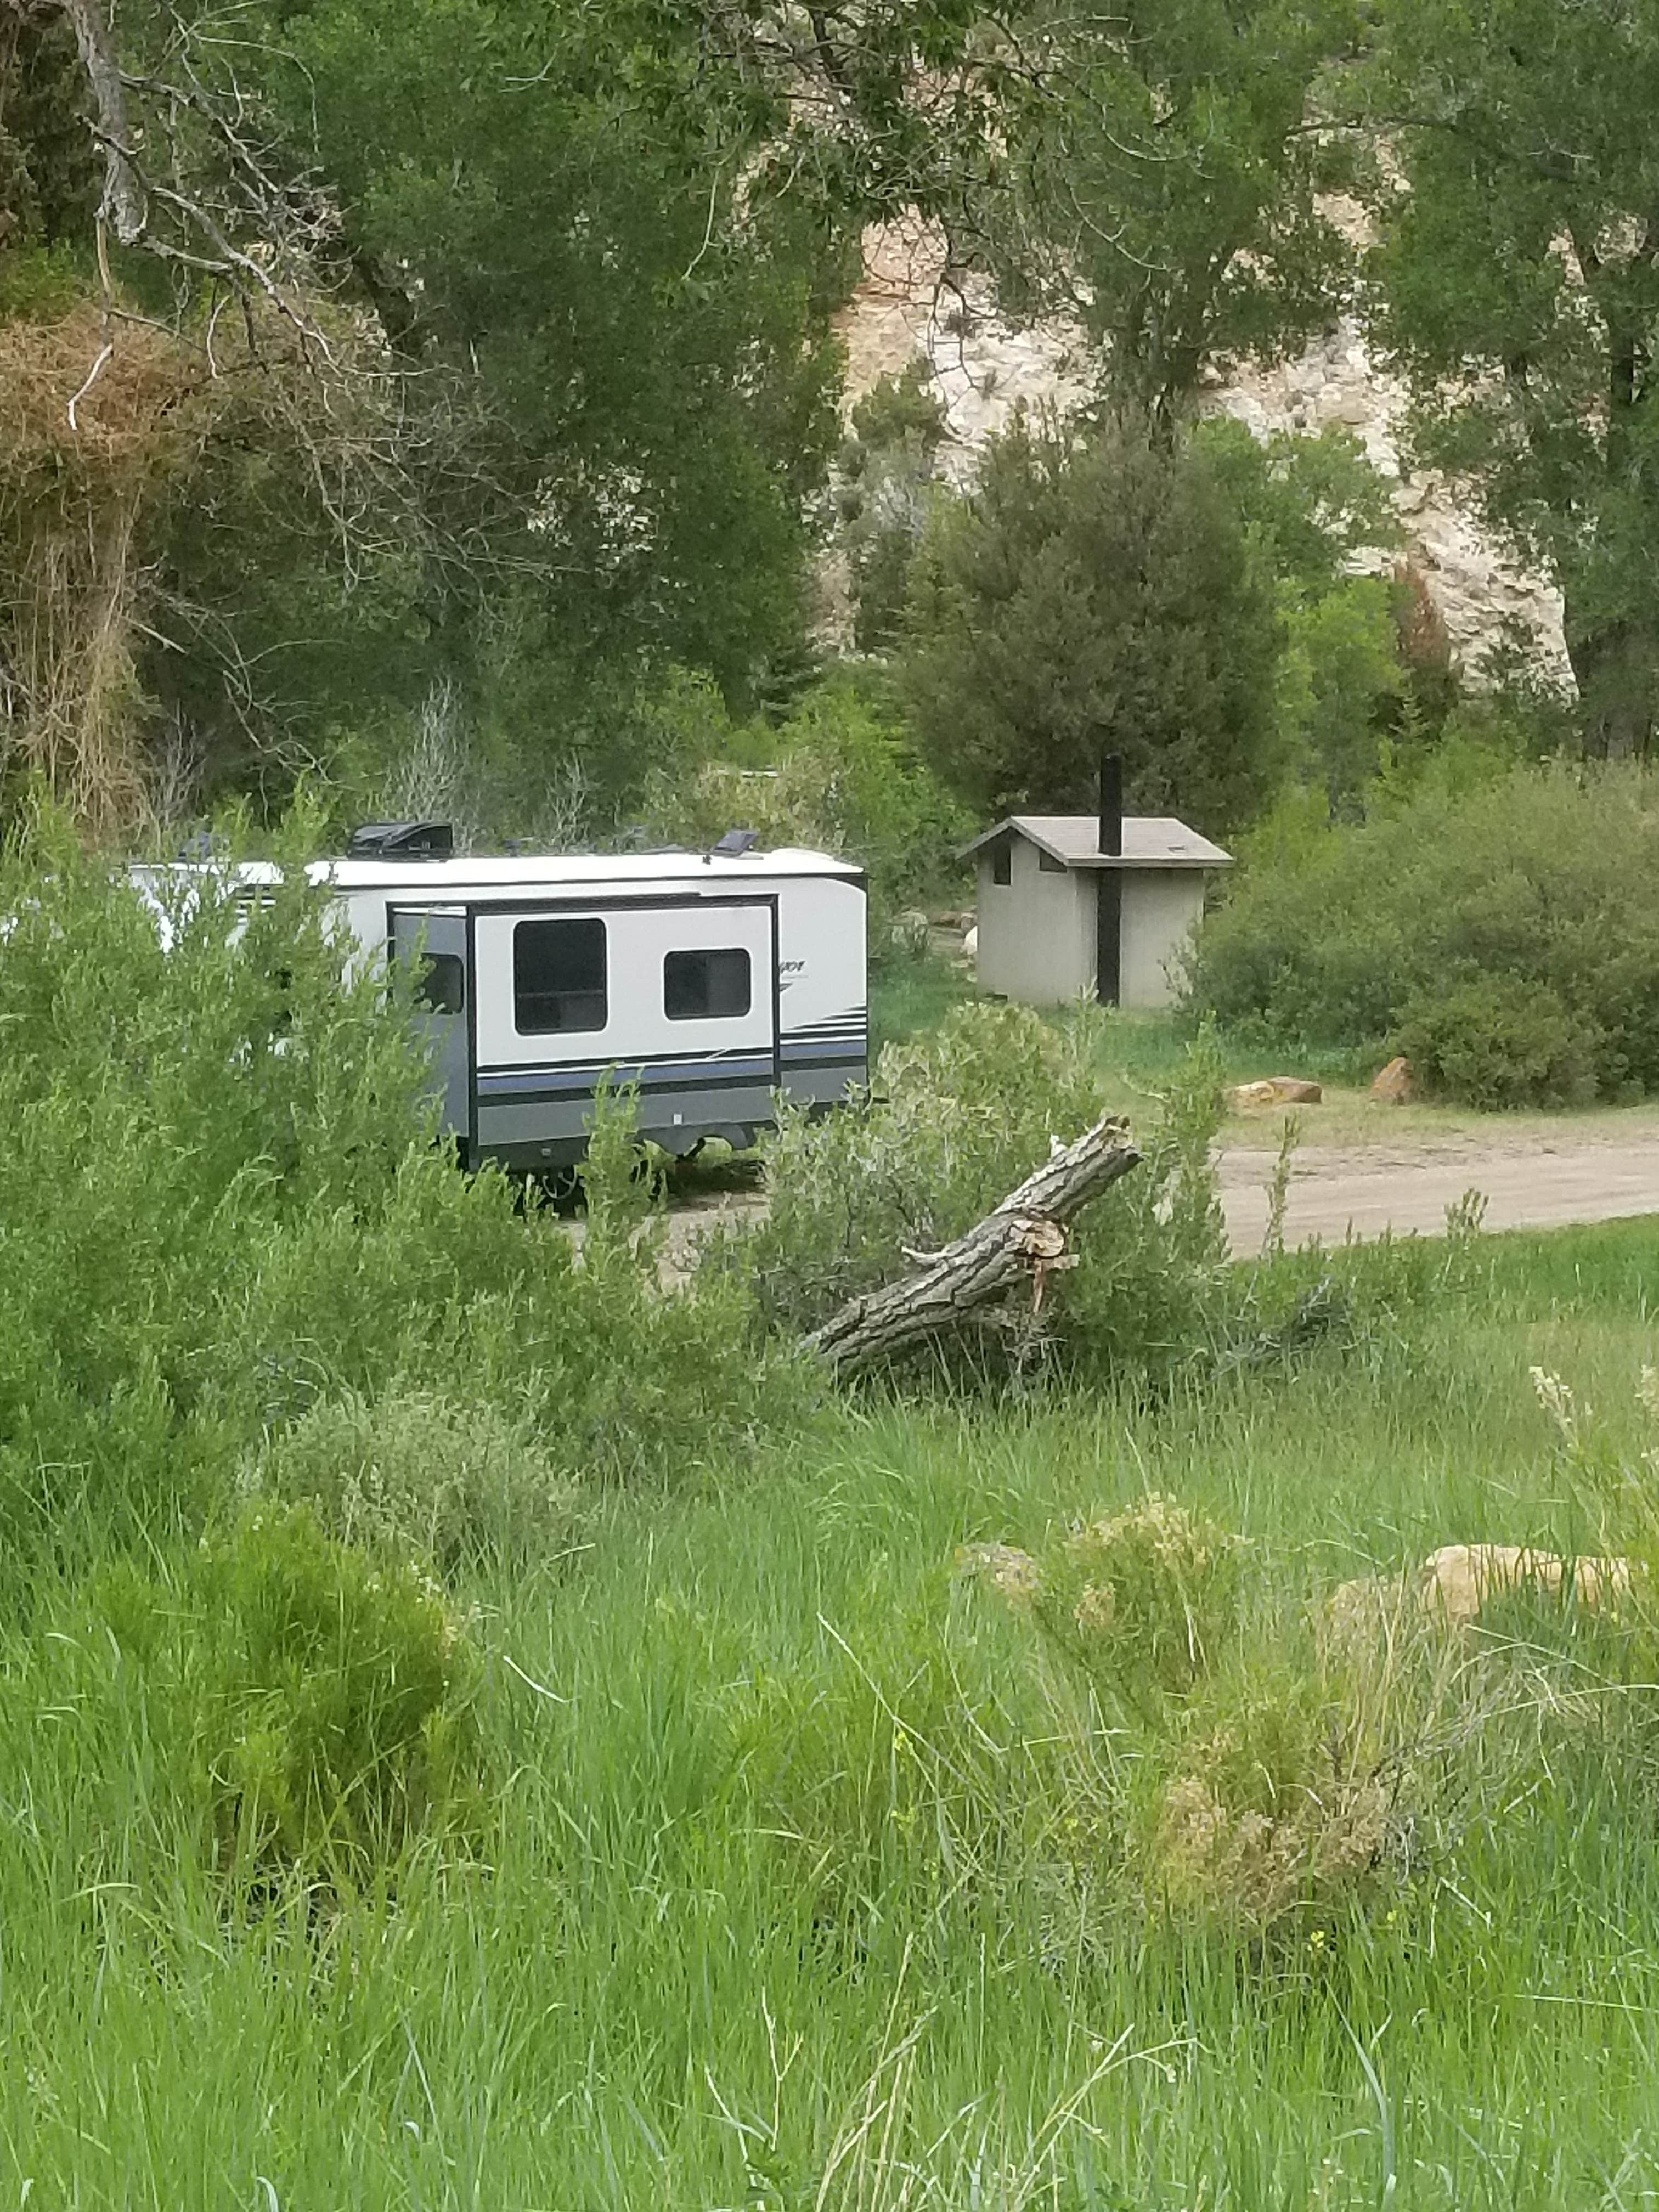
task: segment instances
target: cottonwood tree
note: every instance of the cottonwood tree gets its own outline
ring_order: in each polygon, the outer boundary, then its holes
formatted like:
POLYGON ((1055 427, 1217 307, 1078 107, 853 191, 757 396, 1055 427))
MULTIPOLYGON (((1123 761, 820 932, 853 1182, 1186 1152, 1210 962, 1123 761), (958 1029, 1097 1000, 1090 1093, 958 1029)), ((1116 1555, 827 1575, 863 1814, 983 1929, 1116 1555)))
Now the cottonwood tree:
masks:
POLYGON ((1492 527, 1556 577, 1565 595, 1566 637, 1591 750, 1620 756, 1650 751, 1659 713, 1659 423, 1653 399, 1659 307, 1659 8, 1650 0, 1565 8, 1553 0, 1486 0, 1473 9, 1449 0, 1390 0, 1367 87, 1374 127, 1388 135, 1399 176, 1381 200, 1387 239, 1374 259, 1377 333, 1416 384, 1421 451, 1473 484, 1492 527))
POLYGON ((271 78, 292 137, 314 131, 315 161, 336 204, 341 280, 373 302, 401 361, 471 424, 469 466, 432 487, 448 542, 465 546, 469 560, 442 580, 453 610, 479 590, 520 592, 524 621, 568 660, 647 652, 688 660, 738 692, 800 630, 806 540, 803 515, 833 447, 838 363, 830 319, 846 279, 837 237, 806 211, 751 185, 757 122, 741 83, 686 40, 655 49, 638 46, 629 9, 589 10, 546 0, 508 12, 471 0, 412 9, 401 0, 318 0, 271 11, 271 34, 293 61, 271 78))
POLYGON ((287 428, 292 449, 219 447, 210 499, 172 510, 176 526, 142 563, 191 617, 141 677, 192 713, 211 712, 197 672, 215 651, 245 679, 233 720, 244 732, 259 718, 252 688, 310 687, 313 731, 351 706, 350 653, 315 655, 307 641, 361 631, 390 697, 452 672, 495 690, 521 734, 546 742, 551 678, 680 660, 711 670, 736 693, 804 630, 807 509, 833 441, 836 359, 829 322, 851 266, 822 195, 767 189, 757 149, 775 118, 732 61, 673 9, 591 9, 546 0, 511 15, 467 0, 415 8, 365 0, 274 0, 240 9, 232 37, 219 10, 130 0, 113 23, 94 0, 31 0, 28 31, 76 58, 79 118, 99 169, 75 244, 103 324, 87 349, 95 385, 111 330, 158 321, 215 362, 240 325, 245 377, 280 325, 323 394, 344 391, 360 427, 371 389, 385 404, 374 450, 399 483, 353 489, 307 441, 304 413, 287 428), (296 469, 342 527, 332 587, 319 591, 304 501, 273 495, 296 469))
POLYGON ((1352 0, 1130 0, 1098 12, 1048 0, 1006 28, 1006 146, 998 181, 970 224, 975 252, 996 271, 1003 307, 1018 315, 1064 311, 1091 339, 1102 388, 1144 411, 1166 435, 1213 362, 1236 356, 1279 356, 1336 315, 1347 286, 1352 253, 1319 198, 1331 167, 1328 131, 1321 125, 1322 83, 1352 38, 1352 0))

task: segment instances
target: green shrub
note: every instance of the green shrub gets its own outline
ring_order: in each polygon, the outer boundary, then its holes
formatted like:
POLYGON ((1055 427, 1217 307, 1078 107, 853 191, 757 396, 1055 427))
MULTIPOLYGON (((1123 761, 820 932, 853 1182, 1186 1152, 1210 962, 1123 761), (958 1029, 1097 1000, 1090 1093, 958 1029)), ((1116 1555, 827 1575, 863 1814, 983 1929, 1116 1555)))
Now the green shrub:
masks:
POLYGON ((491 1171, 463 1177, 433 1143, 428 1072, 375 977, 352 975, 325 900, 293 866, 244 917, 231 877, 214 871, 173 901, 171 949, 125 877, 86 856, 50 818, 15 836, 0 858, 0 914, 8 918, 0 972, 0 1109, 9 1139, 0 1156, 0 1546, 82 1543, 93 1522, 200 1527, 248 1459, 320 1401, 434 1388, 458 1409, 489 1405, 560 1479, 678 1474, 799 1413, 811 1392, 778 1385, 786 1348, 756 1353, 745 1285, 712 1277, 691 1296, 662 1297, 653 1238, 641 1236, 631 1127, 603 1126, 588 1178, 591 1232, 579 1255, 568 1225, 491 1171))
POLYGON ((1131 1826, 1130 1856, 1148 1899, 1176 1921, 1232 1927, 1254 1936, 1282 1934, 1287 1926, 1347 1911, 1363 1901, 1385 1869, 1394 1808, 1376 1745, 1356 1730, 1352 1715, 1318 1674, 1258 1654, 1248 1673, 1200 1700, 1172 1741, 1151 1759, 1151 1787, 1131 1826))
POLYGON ((708 763, 695 778, 660 778, 653 790, 650 816, 659 836, 703 847, 736 823, 755 828, 766 845, 797 844, 825 850, 855 862, 866 872, 872 901, 871 943, 878 949, 895 911, 927 903, 963 881, 954 852, 972 833, 973 823, 917 753, 883 685, 872 678, 844 674, 823 680, 804 695, 750 767, 720 760, 708 763))
POLYGON ((1042 1566, 1036 1615, 1048 1632, 1115 1701, 1142 1711, 1162 1696, 1184 1694, 1231 1649, 1237 1638, 1240 1582, 1238 1541, 1206 1518, 1154 1493, 1124 1512, 1090 1522, 1074 1530, 1042 1566))
POLYGON ((1572 1014, 1551 987, 1500 974, 1449 988, 1443 995, 1423 994, 1408 1005, 1396 1030, 1396 1041, 1416 1073, 1431 1091, 1482 1109, 1500 1109, 1528 1104, 1584 1104, 1594 1097, 1600 1033, 1593 1023, 1572 1014))
POLYGON ((136 1759, 151 1793, 150 1815, 194 1838, 204 1864, 240 1884, 293 1872, 312 1880, 361 1879, 392 1865, 414 1840, 475 1818, 483 1778, 482 1747, 471 1711, 478 1669, 461 1624, 441 1593, 412 1563, 376 1560, 328 1536, 307 1509, 257 1508, 202 1544, 173 1576, 120 1562, 96 1575, 79 1610, 79 1636, 61 1638, 78 1674, 75 1691, 109 1782, 136 1759))
POLYGON ((1371 1676, 1345 1674, 1267 1578, 1262 1555, 1236 1535, 1171 1498, 1153 1494, 1125 1510, 1079 1525, 1036 1558, 1006 1552, 1022 1571, 1000 1582, 1063 1666, 1048 1690, 1061 1732, 1084 1735, 1097 1753, 1079 1762, 1080 1813, 1069 1826, 1072 1856, 1093 1873, 1103 1856, 1145 1912, 1262 1938, 1360 1903, 1382 1867, 1396 1808, 1382 1777, 1395 1771, 1412 1723, 1399 1697, 1376 1698, 1371 1676), (1068 1677, 1086 1692, 1080 1705, 1065 1694, 1068 1677))
POLYGON ((196 1644, 200 1718, 212 1788, 212 1815, 222 1861, 240 1869, 262 1863, 382 1863, 396 1856, 418 1832, 465 1804, 477 1776, 477 1748, 466 1705, 474 1666, 456 1620, 439 1591, 410 1565, 378 1564, 326 1537, 307 1513, 253 1513, 204 1553, 204 1612, 196 1644))
POLYGON ((325 1529, 379 1554, 418 1557, 449 1572, 487 1557, 521 1557, 556 1549, 569 1527, 574 1492, 570 1480, 557 1475, 532 1436, 487 1402, 459 1407, 438 1393, 396 1385, 372 1401, 355 1392, 319 1401, 274 1439, 250 1470, 248 1488, 280 1502, 308 1505, 325 1529))
POLYGON ((1415 1047, 1425 1079, 1449 1096, 1480 1103, 1627 1097, 1659 1089, 1659 787, 1650 772, 1627 764, 1589 769, 1518 768, 1459 788, 1425 783, 1398 798, 1376 789, 1370 820, 1334 828, 1305 801, 1291 802, 1241 848, 1241 863, 1223 907, 1206 921, 1195 950, 1190 1003, 1279 1049, 1415 1047))
POLYGON ((161 890, 173 941, 165 951, 155 916, 123 876, 82 851, 62 823, 49 816, 19 829, 1 853, 0 1115, 9 1133, 0 1164, 0 1533, 45 1518, 70 1494, 163 1511, 181 1496, 188 1508, 207 1463, 219 1455, 227 1405, 258 1371, 258 1353, 228 1323, 271 1244, 341 1209, 372 1222, 396 1188, 402 1164, 431 1127, 424 1073, 404 1024, 387 1019, 378 985, 349 976, 322 898, 295 868, 245 912, 228 872, 161 890))
POLYGON ((793 1333, 814 1328, 846 1299, 905 1271, 908 1251, 935 1249, 963 1233, 1047 1156, 1051 1135, 1069 1138, 1088 1127, 1099 1112, 1097 1080, 1073 1033, 1021 1007, 975 1003, 955 1009, 934 1032, 883 1048, 867 1106, 822 1120, 787 1112, 765 1147, 769 1205, 766 1220, 722 1249, 752 1276, 766 1320, 793 1333))

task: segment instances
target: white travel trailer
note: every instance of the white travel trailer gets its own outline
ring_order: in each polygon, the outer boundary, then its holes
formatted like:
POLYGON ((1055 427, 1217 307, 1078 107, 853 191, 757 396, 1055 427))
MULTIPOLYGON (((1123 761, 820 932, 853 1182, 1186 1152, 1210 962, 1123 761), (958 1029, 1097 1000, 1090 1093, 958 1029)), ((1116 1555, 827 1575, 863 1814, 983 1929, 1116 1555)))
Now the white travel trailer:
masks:
MULTIPOLYGON (((445 1121, 467 1166, 488 1160, 532 1171, 580 1159, 602 1081, 637 1085, 639 1133, 678 1155, 716 1135, 742 1148, 775 1116, 775 1093, 817 1111, 842 1101, 867 1079, 866 890, 860 870, 817 852, 751 850, 739 832, 711 852, 611 856, 452 856, 442 825, 380 824, 356 835, 347 857, 313 864, 313 879, 330 884, 362 959, 422 959, 416 994, 442 1092, 445 1121)), ((273 872, 255 863, 240 872, 251 890, 273 872)))

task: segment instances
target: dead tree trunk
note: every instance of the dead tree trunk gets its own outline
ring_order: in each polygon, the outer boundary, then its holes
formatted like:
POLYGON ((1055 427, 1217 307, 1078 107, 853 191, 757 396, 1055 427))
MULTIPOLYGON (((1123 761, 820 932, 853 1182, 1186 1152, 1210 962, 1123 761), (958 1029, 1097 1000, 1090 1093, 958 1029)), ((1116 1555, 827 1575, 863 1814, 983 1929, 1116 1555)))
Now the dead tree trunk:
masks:
POLYGON ((1000 1300, 1020 1284, 1030 1284, 1034 1310, 1041 1308, 1048 1275, 1074 1264, 1067 1250, 1067 1226, 1084 1206, 1140 1162, 1126 1121, 1109 1115, 1068 1146, 1055 1146, 1049 1159, 971 1230, 936 1255, 908 1255, 919 1261, 917 1273, 851 1301, 805 1340, 843 1377, 885 1362, 958 1328, 967 1318, 1000 1300))

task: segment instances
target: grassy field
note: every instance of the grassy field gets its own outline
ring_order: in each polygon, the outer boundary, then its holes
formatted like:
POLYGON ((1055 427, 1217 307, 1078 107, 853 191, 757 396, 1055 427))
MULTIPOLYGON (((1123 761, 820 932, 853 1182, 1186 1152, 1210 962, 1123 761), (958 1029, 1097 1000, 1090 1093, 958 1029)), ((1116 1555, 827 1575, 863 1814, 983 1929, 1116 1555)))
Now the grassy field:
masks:
POLYGON ((1162 1489, 1255 1541, 1288 1638, 1310 1601, 1341 1578, 1481 1536, 1591 1549, 1603 1540, 1593 1491, 1563 1464, 1527 1376, 1534 1362, 1560 1372, 1597 1411, 1608 1453, 1639 1465, 1638 1371, 1652 1352, 1659 1235, 1644 1223, 1481 1246, 1475 1287, 1419 1326, 1153 1404, 1070 1398, 831 1407, 787 1450, 687 1468, 670 1492, 616 1498, 589 1513, 564 1557, 470 1591, 494 1790, 472 1843, 429 1844, 374 1894, 286 1896, 237 1911, 179 1844, 154 1751, 162 1724, 113 1642, 76 1638, 46 1585, 8 1638, 0 1686, 0 2201, 52 2207, 801 2207, 1398 2208, 1633 2208, 1659 2193, 1659 1737, 1650 1697, 1550 1618, 1482 1638, 1453 1669, 1493 1668, 1478 1731, 1425 1750, 1452 1778, 1387 1883, 1266 1941, 1151 1910, 1097 1821, 1116 1756, 1112 1729, 1057 1675, 1025 1619, 952 1572, 958 1545, 988 1539, 1039 1547, 1067 1523, 1162 1489))

